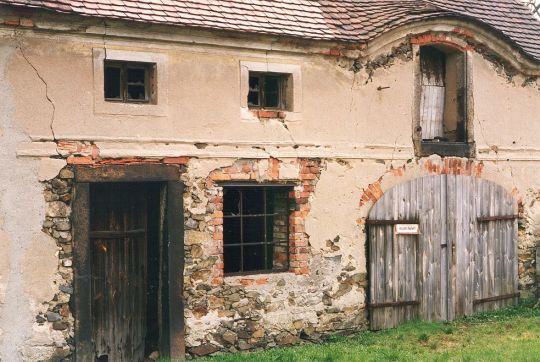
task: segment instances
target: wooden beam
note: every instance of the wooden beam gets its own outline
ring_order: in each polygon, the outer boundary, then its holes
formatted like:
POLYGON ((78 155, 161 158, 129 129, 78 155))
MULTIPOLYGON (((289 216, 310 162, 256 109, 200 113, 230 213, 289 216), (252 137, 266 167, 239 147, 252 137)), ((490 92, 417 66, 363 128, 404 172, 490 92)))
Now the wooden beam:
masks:
POLYGON ((513 298, 517 298, 520 297, 520 292, 515 292, 517 293, 513 293, 502 295, 491 297, 473 300, 473 305, 484 303, 502 300, 513 298))
POLYGON ((478 217, 477 220, 479 222, 500 221, 509 220, 514 220, 519 218, 519 216, 517 215, 501 215, 499 216, 494 216, 478 217))
POLYGON ((74 187, 72 203, 73 239, 73 253, 74 291, 73 295, 74 301, 74 306, 73 310, 74 318, 75 354, 75 361, 85 362, 94 360, 92 338, 92 319, 91 278, 91 259, 89 235, 90 222, 89 221, 89 211, 90 195, 88 183, 75 183, 74 187))
POLYGON ((131 164, 126 165, 113 165, 93 166, 81 165, 74 168, 76 182, 141 182, 164 181, 176 181, 180 180, 180 168, 176 165, 154 164, 131 164))
POLYGON ((418 224, 418 220, 366 220, 366 224, 369 225, 386 225, 405 224, 418 224))
POLYGON ((169 244, 168 255, 168 269, 169 273, 168 278, 169 285, 168 296, 168 315, 170 352, 169 357, 173 360, 179 360, 185 358, 184 323, 183 277, 184 265, 184 223, 183 200, 183 183, 171 181, 167 183, 167 224, 168 236, 167 240, 169 244))
POLYGON ((421 303, 418 301, 396 301, 394 302, 373 303, 368 304, 368 308, 372 309, 377 308, 393 307, 406 306, 418 305, 421 303))

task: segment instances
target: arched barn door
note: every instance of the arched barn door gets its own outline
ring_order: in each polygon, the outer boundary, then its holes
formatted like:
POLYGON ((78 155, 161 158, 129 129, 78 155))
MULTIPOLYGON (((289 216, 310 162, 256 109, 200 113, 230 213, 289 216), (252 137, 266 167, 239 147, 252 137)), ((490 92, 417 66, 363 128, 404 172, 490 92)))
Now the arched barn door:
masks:
POLYGON ((411 319, 434 320, 448 320, 482 311, 497 309, 514 303, 518 300, 517 251, 517 207, 514 198, 500 186, 489 181, 469 176, 439 175, 419 178, 398 185, 385 193, 381 199, 375 204, 368 217, 370 293, 369 298, 371 328, 375 330, 393 327, 411 319))

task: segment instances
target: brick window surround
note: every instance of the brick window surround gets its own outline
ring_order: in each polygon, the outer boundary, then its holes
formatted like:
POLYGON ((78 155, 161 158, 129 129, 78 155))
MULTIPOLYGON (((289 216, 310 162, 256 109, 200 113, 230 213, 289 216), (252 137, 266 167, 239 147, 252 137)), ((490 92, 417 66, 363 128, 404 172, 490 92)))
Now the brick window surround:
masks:
MULTIPOLYGON (((266 185, 289 183, 295 188, 288 193, 289 204, 294 206, 294 210, 289 213, 289 272, 299 275, 309 274, 309 259, 310 251, 308 237, 305 231, 305 221, 311 207, 309 200, 313 193, 320 174, 320 164, 319 160, 303 159, 298 160, 300 173, 297 180, 283 180, 279 178, 279 161, 275 159, 269 159, 270 167, 265 181, 266 185)), ((257 183, 259 175, 257 160, 242 160, 231 166, 212 171, 207 180, 207 191, 213 213, 212 217, 208 224, 212 236, 213 247, 208 252, 217 259, 212 268, 212 284, 217 285, 222 284, 224 280, 223 245, 223 186, 232 183, 257 183)))

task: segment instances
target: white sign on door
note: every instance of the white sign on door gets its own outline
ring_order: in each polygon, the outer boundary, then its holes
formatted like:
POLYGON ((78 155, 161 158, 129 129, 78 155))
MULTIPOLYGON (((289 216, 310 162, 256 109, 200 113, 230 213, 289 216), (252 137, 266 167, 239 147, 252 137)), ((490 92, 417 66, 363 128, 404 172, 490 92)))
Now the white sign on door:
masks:
POLYGON ((400 235, 418 235, 419 233, 419 224, 396 224, 394 228, 394 230, 395 234, 400 235))

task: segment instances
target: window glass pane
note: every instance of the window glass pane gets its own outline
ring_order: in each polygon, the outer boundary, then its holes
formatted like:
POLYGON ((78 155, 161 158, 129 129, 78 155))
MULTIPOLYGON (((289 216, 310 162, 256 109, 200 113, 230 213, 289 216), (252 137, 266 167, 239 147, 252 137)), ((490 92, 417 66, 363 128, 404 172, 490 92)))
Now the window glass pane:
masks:
POLYGON ((240 215, 240 200, 241 196, 240 191, 241 190, 228 188, 224 188, 223 193, 223 209, 224 215, 240 215))
POLYGON ((118 67, 109 66, 105 66, 104 80, 104 84, 105 98, 110 99, 121 99, 121 69, 118 67))
POLYGON ((265 269, 265 250, 264 245, 248 245, 250 246, 245 246, 243 250, 244 254, 243 263, 244 261, 244 271, 257 271, 265 269))
POLYGON ((144 85, 145 81, 145 69, 143 68, 134 68, 128 67, 127 72, 127 82, 131 84, 144 85))
POLYGON ((291 189, 283 187, 224 187, 223 194, 223 206, 224 216, 223 225, 224 257, 225 273, 248 272, 267 270, 286 270, 288 266, 289 233, 288 228, 288 194, 291 189), (242 244, 241 248, 232 245, 235 244, 242 244), (243 257, 239 254, 243 252, 243 257))
POLYGON ((240 264, 241 259, 240 246, 236 247, 224 247, 224 273, 236 273, 241 271, 241 262, 240 264))
POLYGON ((264 188, 254 187, 247 187, 243 189, 243 214, 247 215, 262 214, 264 213, 264 188))
POLYGON ((223 241, 225 245, 230 244, 238 244, 242 242, 241 237, 240 228, 241 222, 240 218, 229 218, 225 217, 223 221, 223 241))
POLYGON ((127 89, 128 99, 131 100, 146 100, 145 87, 144 85, 140 86, 141 85, 129 85, 128 83, 127 89))
POLYGON ((266 76, 264 84, 265 102, 264 107, 275 108, 280 106, 280 77, 276 76, 266 76))
POLYGON ((265 217, 244 217, 243 220, 244 239, 244 243, 256 243, 265 241, 265 217))
POLYGON ((260 106, 260 78, 257 76, 250 76, 249 79, 249 83, 248 104, 250 106, 260 106))

